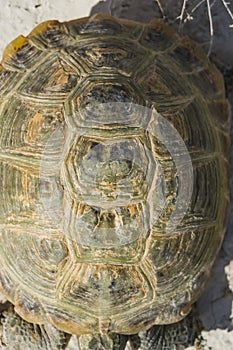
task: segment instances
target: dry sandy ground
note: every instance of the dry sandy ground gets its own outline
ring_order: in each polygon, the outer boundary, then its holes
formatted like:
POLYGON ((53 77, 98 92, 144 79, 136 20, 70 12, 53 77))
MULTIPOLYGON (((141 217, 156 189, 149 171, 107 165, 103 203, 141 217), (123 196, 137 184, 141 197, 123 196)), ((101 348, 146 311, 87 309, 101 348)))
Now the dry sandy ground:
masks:
MULTIPOLYGON (((208 345, 214 350, 229 350, 233 349, 232 313, 233 289, 233 237, 232 233, 233 221, 233 207, 231 204, 231 212, 227 234, 219 257, 215 265, 210 282, 205 291, 198 304, 199 310, 206 329, 204 336, 208 341, 208 345)), ((0 0, 1 9, 0 10, 0 54, 7 43, 20 34, 27 35, 33 27, 42 21, 49 19, 67 20, 89 15, 92 6, 98 3, 94 0, 0 0)), ((223 64, 221 65, 230 70, 233 66, 233 28, 229 26, 233 23, 233 20, 225 7, 223 6, 224 0, 216 0, 210 2, 214 5, 211 8, 213 23, 214 34, 213 38, 212 57, 223 64)), ((138 0, 106 0, 95 6, 93 12, 106 12, 122 17, 147 21, 155 17, 161 17, 161 12, 156 4, 155 0, 136 1, 138 0)), ((187 33, 203 44, 207 52, 210 46, 209 23, 205 5, 208 0, 200 1, 191 0, 191 5, 183 15, 183 19, 187 18, 185 25, 181 28, 184 33, 187 33), (194 10, 196 3, 201 4, 194 10)), ((175 18, 181 14, 182 3, 178 0, 169 0, 165 1, 161 0, 165 16, 175 25, 179 22, 175 18)), ((69 349, 77 349, 74 338, 73 344, 70 344, 69 349)), ((233 12, 233 0, 229 0, 229 7, 233 12)), ((230 97, 233 102, 232 94, 230 97)))

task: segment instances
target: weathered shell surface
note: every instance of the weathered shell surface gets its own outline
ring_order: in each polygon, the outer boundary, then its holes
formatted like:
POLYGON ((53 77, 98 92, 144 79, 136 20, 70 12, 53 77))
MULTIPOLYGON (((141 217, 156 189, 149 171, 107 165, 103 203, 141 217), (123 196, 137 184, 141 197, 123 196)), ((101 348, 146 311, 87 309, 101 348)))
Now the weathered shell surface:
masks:
MULTIPOLYGON (((2 289, 24 319, 36 323, 50 322, 60 329, 73 334, 111 331, 121 333, 135 333, 152 325, 176 322, 187 314, 202 290, 222 240, 228 203, 227 167, 228 161, 228 105, 225 99, 224 84, 220 74, 193 42, 186 38, 181 38, 158 19, 146 25, 99 15, 65 23, 50 21, 39 25, 27 38, 19 37, 6 48, 0 71, 0 176, 2 184, 0 195, 0 259, 1 263, 0 278, 2 289), (192 163, 193 189, 190 203, 182 220, 173 230, 167 231, 172 213, 176 210, 176 201, 180 189, 177 162, 183 163, 184 175, 187 164, 179 147, 172 146, 176 153, 176 161, 158 135, 165 133, 147 111, 151 108, 178 131, 187 149, 192 163), (122 102, 126 108, 121 115, 122 102)), ((190 184, 187 177, 187 191, 190 184)))

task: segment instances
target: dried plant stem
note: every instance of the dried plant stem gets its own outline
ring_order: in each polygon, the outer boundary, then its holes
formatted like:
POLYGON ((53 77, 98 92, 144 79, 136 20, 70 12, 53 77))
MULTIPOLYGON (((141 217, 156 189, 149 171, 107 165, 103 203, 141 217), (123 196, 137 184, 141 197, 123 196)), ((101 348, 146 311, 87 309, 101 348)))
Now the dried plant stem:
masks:
POLYGON ((211 12, 210 0, 206 0, 207 4, 207 8, 209 21, 210 39, 210 42, 208 51, 207 55, 208 57, 211 53, 213 45, 213 32, 214 34, 213 27, 213 22, 211 12))
MULTIPOLYGON (((229 2, 228 4, 225 0, 221 0, 222 3, 226 9, 231 19, 233 20, 233 14, 229 8, 229 2)), ((233 27, 233 24, 231 24, 230 27, 233 27)))
MULTIPOLYGON (((232 21, 233 19, 233 14, 229 6, 230 3, 225 0, 205 0, 195 1, 183 0, 181 6, 180 13, 176 18, 176 20, 179 20, 179 28, 181 31, 181 26, 189 21, 193 20, 194 16, 194 14, 202 5, 206 4, 208 20, 209 24, 209 37, 210 35, 209 43, 209 47, 207 55, 209 56, 211 53, 213 48, 214 34, 214 30, 213 17, 211 11, 212 6, 217 2, 221 2, 226 10, 232 21)), ((161 12, 162 18, 165 18, 165 12, 164 8, 167 7, 163 4, 166 4, 164 0, 155 0, 156 3, 159 8, 160 12, 161 12)), ((228 25, 233 28, 233 24, 228 25)))
POLYGON ((155 0, 158 6, 160 13, 161 11, 162 18, 165 18, 165 13, 162 5, 160 1, 161 0, 155 0))

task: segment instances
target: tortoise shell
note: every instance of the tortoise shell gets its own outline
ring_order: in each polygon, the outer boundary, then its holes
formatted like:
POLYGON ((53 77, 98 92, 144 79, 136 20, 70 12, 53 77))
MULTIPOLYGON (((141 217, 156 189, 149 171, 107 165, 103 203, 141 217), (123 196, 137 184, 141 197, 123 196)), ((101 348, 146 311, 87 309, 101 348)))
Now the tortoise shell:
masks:
POLYGON ((2 185, 0 204, 1 231, 0 240, 0 281, 2 290, 22 318, 33 323, 50 323, 59 329, 72 334, 115 332, 125 334, 134 334, 155 324, 169 324, 180 320, 188 313, 202 291, 221 243, 226 224, 226 213, 228 205, 228 192, 229 114, 222 76, 194 42, 187 38, 182 38, 159 19, 146 24, 119 19, 104 15, 95 16, 63 23, 51 21, 40 24, 26 37, 20 36, 6 48, 0 68, 0 176, 2 185))

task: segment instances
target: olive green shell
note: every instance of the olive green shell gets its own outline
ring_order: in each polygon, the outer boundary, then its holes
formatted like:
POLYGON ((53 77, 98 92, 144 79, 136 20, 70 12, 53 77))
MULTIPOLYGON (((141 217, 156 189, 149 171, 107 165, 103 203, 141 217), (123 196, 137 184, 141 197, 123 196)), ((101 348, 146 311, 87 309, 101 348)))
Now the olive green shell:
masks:
POLYGON ((153 325, 176 322, 185 316, 202 291, 223 238, 228 204, 228 189, 229 115, 222 76, 192 40, 181 37, 159 19, 146 24, 117 19, 110 16, 98 15, 68 22, 48 21, 38 26, 26 37, 20 36, 6 48, 0 68, 0 175, 1 182, 0 201, 0 278, 1 288, 18 313, 26 320, 36 323, 49 322, 68 333, 79 334, 98 332, 136 333, 153 325), (176 203, 181 188, 179 176, 183 177, 183 194, 191 193, 188 203, 176 203), (174 212, 179 220, 168 229, 174 212))

